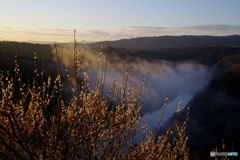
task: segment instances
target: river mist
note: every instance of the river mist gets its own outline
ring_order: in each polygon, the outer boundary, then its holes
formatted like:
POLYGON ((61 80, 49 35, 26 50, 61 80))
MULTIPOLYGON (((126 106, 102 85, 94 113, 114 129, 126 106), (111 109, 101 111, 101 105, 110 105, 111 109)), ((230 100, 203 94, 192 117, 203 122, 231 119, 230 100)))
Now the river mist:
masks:
MULTIPOLYGON (((118 54, 114 52, 108 51, 108 58, 106 55, 106 50, 102 49, 81 48, 79 52, 80 58, 80 74, 85 71, 89 76, 92 86, 96 77, 97 69, 100 82, 103 70, 106 65, 105 96, 109 91, 115 80, 120 87, 123 83, 123 78, 126 78, 126 70, 128 73, 128 83, 130 87, 140 89, 143 78, 145 79, 143 94, 144 96, 144 105, 142 109, 143 118, 141 122, 148 122, 151 127, 155 127, 160 117, 159 113, 162 107, 164 99, 167 93, 169 98, 167 109, 162 121, 164 121, 172 115, 177 110, 178 101, 183 100, 183 106, 199 91, 207 84, 214 74, 214 70, 203 65, 195 63, 194 61, 173 62, 161 60, 148 61, 142 57, 134 57, 134 58, 124 55, 118 54), (107 57, 107 64, 105 63, 106 59, 107 57)), ((73 68, 73 45, 58 46, 63 52, 63 64, 65 68, 73 68)), ((72 71, 71 76, 75 75, 72 71)))

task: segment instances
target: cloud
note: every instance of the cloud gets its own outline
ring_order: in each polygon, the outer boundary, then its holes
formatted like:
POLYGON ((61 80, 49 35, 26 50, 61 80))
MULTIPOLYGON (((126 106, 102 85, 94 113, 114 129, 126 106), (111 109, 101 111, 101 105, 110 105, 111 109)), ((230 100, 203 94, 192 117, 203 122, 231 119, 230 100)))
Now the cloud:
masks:
POLYGON ((240 31, 240 25, 196 25, 194 26, 180 27, 180 29, 188 30, 203 31, 240 31))
MULTIPOLYGON (((77 29, 76 39, 79 41, 83 40, 90 41, 99 41, 114 40, 130 38, 143 37, 159 36, 168 35, 176 35, 174 36, 183 35, 204 35, 223 36, 236 34, 240 34, 240 25, 230 25, 214 24, 212 25, 201 25, 173 27, 151 26, 124 26, 116 27, 112 32, 108 32, 103 30, 94 29, 90 30, 77 29)), ((36 41, 42 41, 46 40, 48 41, 67 42, 71 42, 73 38, 73 30, 60 28, 39 28, 31 29, 15 28, 7 26, 0 26, 0 31, 2 35, 1 35, 4 39, 8 40, 21 41, 26 41, 30 39, 34 39, 36 41)))
POLYGON ((235 35, 240 33, 240 25, 227 25, 217 24, 214 24, 210 25, 197 25, 191 26, 179 27, 175 29, 179 31, 179 33, 183 33, 185 35, 205 35, 220 36, 235 35))
POLYGON ((126 31, 130 31, 128 30, 135 31, 146 31, 150 32, 155 31, 164 31, 164 30, 168 28, 166 27, 153 27, 139 26, 123 26, 118 28, 119 31, 124 31, 122 32, 126 31))
POLYGON ((7 30, 12 30, 14 28, 8 27, 0 27, 1 28, 7 30))
POLYGON ((73 35, 73 31, 64 29, 40 28, 32 28, 34 29, 28 28, 29 29, 23 28, 18 28, 4 27, 0 27, 0 32, 2 32, 1 35, 5 40, 20 41, 31 42, 28 40, 34 40, 34 42, 43 42, 44 44, 44 41, 49 42, 49 41, 54 42, 52 41, 65 42, 63 41, 67 42, 71 40, 72 40, 73 35))
POLYGON ((112 35, 108 32, 105 32, 100 30, 85 30, 85 31, 78 34, 91 37, 98 37, 105 36, 109 36, 112 35))
POLYGON ((200 25, 177 27, 155 27, 135 26, 125 26, 119 27, 114 31, 116 32, 112 33, 111 39, 132 38, 140 37, 153 36, 158 36, 171 35, 175 36, 182 35, 203 35, 222 36, 231 35, 240 33, 240 25, 230 25, 215 24, 211 25, 200 25))
POLYGON ((104 32, 100 30, 86 30, 86 33, 89 34, 110 34, 108 32, 104 32))
POLYGON ((62 33, 70 30, 58 29, 26 29, 18 28, 4 27, 0 27, 0 31, 9 32, 20 33, 25 34, 40 35, 50 35, 61 36, 65 36, 69 34, 67 33, 62 33))
POLYGON ((64 32, 68 31, 70 30, 62 29, 54 29, 44 28, 40 28, 36 30, 50 31, 64 32))
MULTIPOLYGON (((43 41, 45 40, 50 41, 67 42, 72 41, 74 32, 72 30, 57 28, 38 28, 34 29, 16 28, 7 27, 3 26, 5 27, 0 27, 0 32, 3 32, 4 36, 3 36, 6 40, 23 41, 29 41, 29 39, 34 39, 34 41, 43 41), (17 40, 16 37, 20 37, 17 40)), ((76 39, 81 38, 79 41, 83 40, 83 39, 88 41, 97 40, 99 41, 111 39, 112 35, 108 32, 107 32, 100 30, 85 30, 77 29, 76 39)))
POLYGON ((133 36, 133 37, 146 36, 152 36, 157 35, 168 34, 168 28, 166 27, 154 27, 138 26, 121 26, 123 27, 118 27, 116 30, 116 34, 125 35, 123 34, 128 35, 129 35, 129 34, 133 36))

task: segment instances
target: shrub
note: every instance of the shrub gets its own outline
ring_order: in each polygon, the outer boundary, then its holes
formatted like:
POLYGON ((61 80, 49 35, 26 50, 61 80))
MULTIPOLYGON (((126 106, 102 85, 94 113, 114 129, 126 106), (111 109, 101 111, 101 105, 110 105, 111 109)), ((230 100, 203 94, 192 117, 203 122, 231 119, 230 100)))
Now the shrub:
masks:
MULTIPOLYGON (((14 76, 11 76, 9 71, 5 74, 1 70, 0 79, 1 90, 0 95, 0 157, 3 159, 85 159, 188 159, 187 137, 185 133, 188 116, 186 117, 186 121, 181 125, 178 124, 177 119, 172 127, 163 135, 157 135, 155 131, 151 131, 147 125, 140 127, 141 113, 141 108, 140 101, 143 100, 141 93, 144 87, 144 78, 139 90, 129 87, 127 83, 128 75, 127 71, 122 87, 115 81, 107 97, 103 95, 104 88, 107 60, 104 64, 102 59, 97 62, 106 67, 102 69, 103 74, 99 83, 98 78, 98 72, 93 86, 91 86, 87 73, 82 73, 82 83, 79 82, 79 57, 76 53, 75 47, 74 58, 75 83, 69 73, 67 76, 71 92, 71 99, 69 103, 64 102, 62 97, 64 88, 61 65, 56 46, 56 52, 59 64, 59 72, 55 78, 46 76, 43 68, 40 72, 35 65, 34 71, 35 75, 32 80, 32 83, 22 81, 20 69, 18 64, 19 52, 15 58, 14 76), (142 141, 136 144, 135 138, 138 133, 143 133, 142 141), (44 77, 47 77, 46 81, 44 77)), ((34 64, 37 58, 36 52, 34 55, 34 64)))

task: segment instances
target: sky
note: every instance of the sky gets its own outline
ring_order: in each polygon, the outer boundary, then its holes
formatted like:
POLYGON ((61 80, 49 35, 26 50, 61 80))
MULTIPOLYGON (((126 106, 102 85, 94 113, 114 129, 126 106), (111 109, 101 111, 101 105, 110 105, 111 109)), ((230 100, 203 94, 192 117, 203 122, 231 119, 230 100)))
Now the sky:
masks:
POLYGON ((6 40, 11 41, 42 42, 72 42, 75 28, 77 32, 76 39, 79 41, 96 41, 115 40, 127 38, 159 36, 166 35, 209 35, 220 36, 231 35, 240 33, 240 1, 238 0, 186 0, 98 0, 48 0, 10 0, 6 1, 2 0, 0 3, 0 41, 6 40))

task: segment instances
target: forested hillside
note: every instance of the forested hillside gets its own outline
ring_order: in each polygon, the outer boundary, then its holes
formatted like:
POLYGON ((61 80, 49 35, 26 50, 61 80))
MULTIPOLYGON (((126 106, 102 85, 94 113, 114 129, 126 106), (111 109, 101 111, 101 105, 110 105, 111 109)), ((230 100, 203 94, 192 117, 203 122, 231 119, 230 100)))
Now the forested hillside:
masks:
MULTIPOLYGON (((186 133, 189 137, 188 145, 191 154, 197 154, 206 158, 209 154, 209 150, 216 146, 220 147, 223 138, 227 147, 227 151, 231 151, 231 142, 233 141, 235 150, 240 150, 240 145, 239 133, 240 135, 239 124, 240 120, 238 114, 240 111, 240 84, 240 47, 234 46, 201 46, 194 47, 190 45, 186 47, 172 47, 157 49, 135 49, 115 48, 109 44, 108 49, 104 48, 101 49, 102 52, 108 52, 108 66, 110 70, 115 67, 115 71, 122 70, 117 66, 123 66, 132 70, 131 65, 147 61, 149 64, 161 61, 165 61, 173 63, 191 62, 203 65, 209 68, 214 68, 218 71, 215 76, 204 89, 197 93, 188 104, 191 109, 188 125, 186 133)), ((22 79, 26 81, 32 77, 36 76, 34 69, 45 70, 45 80, 47 80, 47 75, 56 76, 59 72, 59 66, 56 55, 56 51, 54 45, 46 45, 25 43, 13 42, 0 42, 0 70, 9 71, 13 74, 16 60, 20 64, 22 79)), ((79 45, 79 48, 82 53, 81 60, 82 70, 98 67, 94 60, 97 59, 100 47, 95 47, 87 45, 79 45)), ((57 47, 62 65, 63 70, 74 65, 68 61, 73 59, 73 45, 67 44, 57 44, 57 47)), ((165 132, 167 128, 173 124, 176 116, 175 113, 158 132, 160 133, 165 132)), ((183 122, 186 117, 186 112, 180 112, 179 117, 179 122, 183 122)), ((67 81, 67 78, 63 79, 63 83, 67 81)), ((64 96, 63 100, 68 100, 64 96)), ((62 74, 66 75, 65 70, 62 74)), ((133 73, 137 75, 142 73, 133 73)), ((66 91, 65 95, 70 93, 66 91)))
POLYGON ((174 47, 195 47, 216 46, 240 46, 240 36, 238 35, 234 35, 230 36, 169 36, 149 37, 143 37, 137 38, 125 39, 114 41, 106 41, 89 44, 92 46, 99 46, 102 44, 107 44, 110 46, 118 48, 137 49, 148 49, 146 50, 153 49, 167 48, 174 47))

